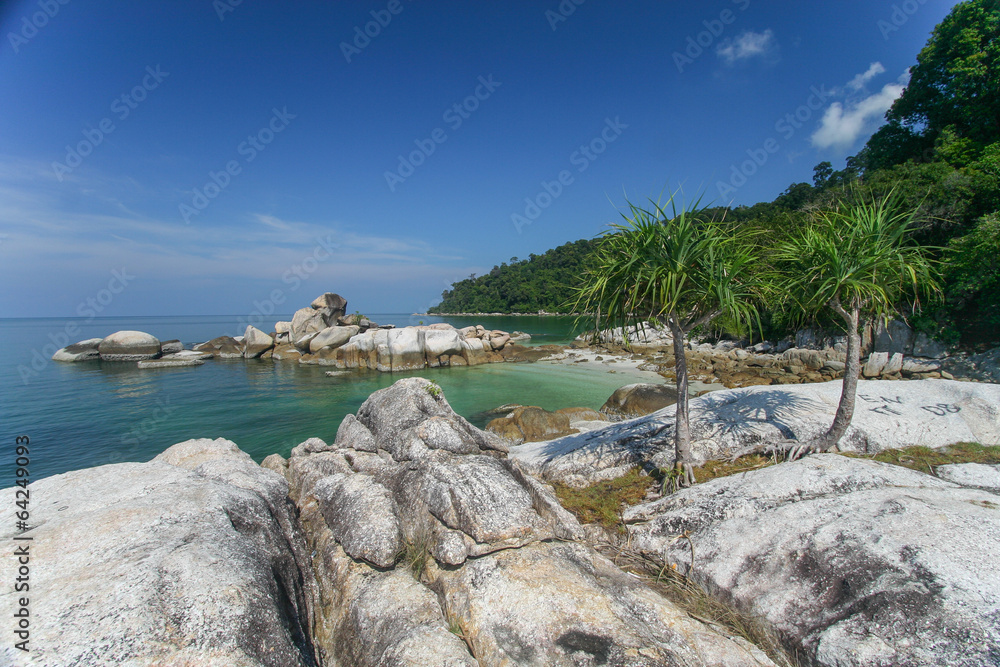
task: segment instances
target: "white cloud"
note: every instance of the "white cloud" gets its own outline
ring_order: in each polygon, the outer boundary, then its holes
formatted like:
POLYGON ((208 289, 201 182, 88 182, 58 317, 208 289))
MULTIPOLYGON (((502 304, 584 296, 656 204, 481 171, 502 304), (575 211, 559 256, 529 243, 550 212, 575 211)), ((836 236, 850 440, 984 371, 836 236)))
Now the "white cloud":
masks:
POLYGON ((873 62, 865 72, 857 75, 847 85, 849 90, 855 92, 863 89, 870 80, 886 71, 883 65, 879 62, 873 62))
MULTIPOLYGON (((110 270, 125 268, 151 290, 159 290, 152 301, 180 294, 204 309, 230 298, 229 312, 250 308, 253 299, 263 299, 276 287, 288 291, 290 308, 306 296, 291 295, 292 289, 284 279, 292 268, 324 256, 303 288, 312 291, 334 288, 371 302, 396 304, 440 293, 442 282, 483 271, 454 249, 420 239, 379 234, 378 225, 361 226, 330 219, 304 222, 282 219, 270 214, 246 213, 246 224, 212 225, 184 225, 177 216, 162 217, 138 215, 115 199, 115 187, 87 182, 95 194, 66 197, 67 186, 44 180, 44 165, 32 172, 32 164, 0 157, 0 279, 16 287, 0 297, 0 310, 5 316, 33 313, 50 315, 74 313, 77 303, 107 283, 110 270), (203 287, 210 283, 217 286, 217 294, 203 287)), ((129 307, 143 309, 142 303, 129 307)))
POLYGON ((768 29, 760 33, 748 30, 732 40, 727 40, 720 45, 717 50, 717 55, 731 65, 738 61, 760 56, 765 56, 773 52, 776 46, 772 29, 768 29))
MULTIPOLYGON (((811 136, 812 146, 819 148, 835 148, 839 150, 846 150, 852 148, 861 136, 871 132, 893 103, 902 94, 909 76, 905 73, 896 82, 885 85, 880 91, 866 97, 831 104, 822 117, 820 127, 811 136)), ((868 81, 885 71, 881 63, 873 63, 867 71, 854 77, 847 85, 852 90, 860 90, 868 81)))

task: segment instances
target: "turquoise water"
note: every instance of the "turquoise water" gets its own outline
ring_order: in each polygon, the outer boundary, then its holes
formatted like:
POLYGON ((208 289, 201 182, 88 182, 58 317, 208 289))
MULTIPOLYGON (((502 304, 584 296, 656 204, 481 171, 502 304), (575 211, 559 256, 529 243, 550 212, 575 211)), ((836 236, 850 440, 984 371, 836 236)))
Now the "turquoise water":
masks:
MULTIPOLYGON (((232 440, 259 461, 272 452, 287 456, 293 446, 314 435, 331 442, 344 415, 355 412, 370 394, 402 377, 421 376, 440 384, 454 410, 482 426, 482 412, 506 403, 532 404, 551 409, 573 406, 599 408, 615 389, 634 380, 627 376, 563 365, 539 364, 500 364, 393 374, 359 371, 335 377, 324 375, 331 368, 257 360, 209 361, 200 367, 140 371, 133 363, 84 362, 69 364, 49 361, 52 353, 68 339, 72 342, 125 329, 145 331, 165 340, 179 337, 187 346, 220 335, 237 333, 238 317, 157 317, 74 319, 0 319, 0 380, 4 388, 0 415, 4 428, 0 459, 12 459, 16 435, 31 437, 32 478, 36 479, 70 470, 125 461, 147 461, 172 444, 194 437, 223 437, 232 440)), ((459 327, 477 321, 487 327, 532 332, 535 343, 565 343, 572 339, 572 318, 542 317, 464 318, 369 314, 374 321, 399 325, 447 321, 459 327)))

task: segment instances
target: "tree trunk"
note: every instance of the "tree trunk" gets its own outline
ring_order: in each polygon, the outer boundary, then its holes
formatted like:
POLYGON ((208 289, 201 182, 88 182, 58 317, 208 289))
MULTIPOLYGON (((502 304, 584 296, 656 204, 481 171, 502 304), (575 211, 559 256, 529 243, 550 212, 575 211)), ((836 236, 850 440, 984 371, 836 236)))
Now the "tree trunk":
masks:
POLYGON ((861 340, 858 331, 860 308, 857 304, 852 304, 849 312, 842 307, 839 302, 835 302, 831 305, 846 322, 848 330, 848 337, 845 370, 842 385, 842 393, 835 418, 829 430, 815 444, 814 449, 821 452, 827 451, 837 445, 846 432, 851 422, 855 406, 857 385, 860 368, 860 348, 861 340))
POLYGON ((671 333, 675 358, 676 389, 677 395, 674 442, 675 446, 675 469, 679 486, 688 486, 694 483, 691 449, 691 441, 689 417, 688 384, 688 373, 684 347, 685 335, 683 330, 675 317, 671 315, 668 319, 668 323, 671 333))

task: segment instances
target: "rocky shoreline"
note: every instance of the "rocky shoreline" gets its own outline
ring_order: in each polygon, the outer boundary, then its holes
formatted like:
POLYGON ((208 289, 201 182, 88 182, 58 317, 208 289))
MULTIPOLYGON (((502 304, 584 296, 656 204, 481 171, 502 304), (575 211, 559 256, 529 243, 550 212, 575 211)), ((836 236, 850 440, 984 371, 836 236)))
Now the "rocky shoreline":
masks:
MULTIPOLYGON (((392 325, 378 325, 360 314, 346 315, 347 299, 329 291, 295 313, 291 321, 277 321, 271 334, 249 325, 242 337, 220 336, 186 350, 180 340, 160 341, 148 333, 122 330, 106 337, 84 340, 56 351, 51 359, 64 362, 92 361, 137 362, 137 367, 147 369, 198 366, 208 360, 263 359, 333 367, 339 370, 360 369, 391 372, 492 363, 547 360, 572 363, 602 362, 606 365, 631 361, 641 370, 656 373, 668 380, 674 380, 673 348, 668 332, 652 323, 623 332, 622 328, 579 336, 572 346, 523 346, 530 334, 490 329, 480 324, 459 328, 443 323, 396 328, 392 325)), ((693 386, 706 390, 764 385, 824 382, 843 377, 846 338, 806 329, 778 343, 723 340, 713 342, 691 341, 685 354, 693 386)), ((950 354, 943 345, 909 329, 903 322, 867 327, 862 340, 863 363, 862 376, 868 379, 964 379, 1000 382, 1000 348, 978 355, 950 354)))
MULTIPOLYGON (((284 457, 272 454, 260 466, 229 440, 198 439, 174 445, 148 463, 122 463, 66 473, 32 483, 32 527, 19 536, 31 538, 31 663, 15 650, 14 625, 0 624, 0 655, 12 664, 67 665, 427 666, 588 665, 789 665, 795 653, 803 665, 989 665, 1000 652, 1000 466, 970 464, 939 467, 937 476, 837 454, 825 454, 723 478, 628 508, 622 517, 628 533, 615 543, 562 508, 547 482, 557 460, 580 466, 611 463, 618 453, 669 454, 669 409, 575 436, 513 448, 454 413, 439 386, 420 378, 407 378, 375 393, 341 424, 333 444, 309 438, 284 457), (756 617, 781 643, 762 650, 734 631, 665 596, 661 577, 622 568, 627 553, 715 594, 739 613, 756 617), (580 445, 603 442, 602 451, 580 445)), ((919 383, 863 381, 858 394, 882 393, 893 411, 865 411, 859 426, 871 448, 922 443, 933 448, 956 438, 976 437, 985 444, 1000 443, 1000 385, 927 380, 919 383), (946 405, 938 415, 919 407, 946 405)), ((760 428, 791 428, 800 436, 826 418, 820 397, 797 402, 784 395, 837 384, 723 390, 694 400, 691 412, 708 415, 695 401, 710 401, 717 413, 695 428, 717 431, 694 444, 701 460, 726 456, 766 436, 760 428)), ((0 538, 13 539, 15 488, 0 489, 0 538)), ((14 609, 12 587, 0 599, 14 609)))
MULTIPOLYGON (((846 337, 805 329, 777 343, 721 340, 715 342, 689 341, 685 355, 691 380, 730 388, 824 382, 842 378, 846 359, 846 337)), ((944 345, 912 330, 900 320, 866 327, 862 337, 862 376, 866 379, 951 379, 1000 382, 1000 348, 977 354, 949 351, 944 345)), ((674 354, 669 331, 651 324, 623 332, 620 327, 595 336, 591 333, 579 336, 573 346, 578 350, 566 352, 569 357, 587 352, 614 358, 626 357, 645 362, 638 368, 657 372, 669 380, 674 379, 674 354)))
POLYGON ((241 337, 220 336, 186 350, 180 340, 160 341, 150 334, 137 331, 118 331, 106 337, 84 340, 56 351, 51 359, 64 362, 93 361, 136 362, 139 368, 171 368, 202 365, 207 359, 255 359, 287 361, 346 369, 368 369, 383 372, 407 371, 450 366, 471 366, 509 361, 533 360, 546 355, 545 351, 527 349, 518 344, 530 340, 529 334, 488 329, 479 324, 458 329, 445 323, 397 328, 393 325, 378 325, 360 314, 346 315, 347 300, 337 294, 328 292, 316 298, 310 306, 296 311, 291 321, 277 321, 271 334, 249 325, 241 337))

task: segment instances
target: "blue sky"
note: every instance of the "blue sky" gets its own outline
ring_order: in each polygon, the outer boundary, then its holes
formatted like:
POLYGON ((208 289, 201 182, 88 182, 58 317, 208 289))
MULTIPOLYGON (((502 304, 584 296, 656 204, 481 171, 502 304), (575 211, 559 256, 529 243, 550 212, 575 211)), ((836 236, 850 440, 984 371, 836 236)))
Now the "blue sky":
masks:
POLYGON ((451 282, 509 260, 602 232, 628 197, 642 200, 678 186, 719 203, 751 204, 771 200, 793 182, 810 181, 814 164, 827 159, 839 169, 878 126, 930 32, 955 3, 950 0, 791 2, 740 0, 681 2, 570 0, 483 2, 395 0, 344 2, 33 0, 0 4, 0 279, 0 317, 248 314, 270 308, 289 313, 325 290, 342 293, 353 312, 424 311, 451 282))

